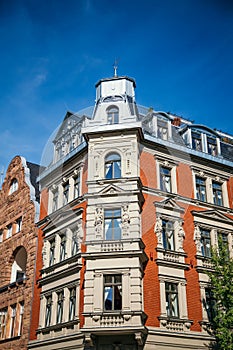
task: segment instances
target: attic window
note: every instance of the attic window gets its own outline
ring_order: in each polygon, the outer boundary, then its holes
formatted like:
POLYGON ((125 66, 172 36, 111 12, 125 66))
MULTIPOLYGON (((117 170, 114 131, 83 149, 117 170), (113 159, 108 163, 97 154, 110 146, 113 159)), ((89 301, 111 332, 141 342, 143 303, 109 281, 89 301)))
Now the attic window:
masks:
POLYGON ((13 179, 10 186, 9 194, 11 194, 16 191, 18 190, 18 183, 17 179, 13 179))
POLYGON ((107 109, 107 124, 115 124, 119 123, 119 110, 116 106, 112 106, 107 109))

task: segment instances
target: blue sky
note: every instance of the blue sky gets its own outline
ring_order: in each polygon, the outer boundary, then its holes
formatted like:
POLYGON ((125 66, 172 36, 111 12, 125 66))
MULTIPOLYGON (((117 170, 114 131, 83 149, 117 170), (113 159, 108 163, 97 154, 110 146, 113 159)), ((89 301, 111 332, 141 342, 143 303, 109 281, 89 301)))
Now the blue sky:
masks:
POLYGON ((137 86, 136 91, 136 103, 159 110, 169 111, 203 124, 233 134, 232 112, 233 108, 233 2, 225 0, 116 0, 0 0, 0 43, 1 47, 0 64, 0 106, 1 118, 0 141, 0 170, 7 167, 14 155, 22 155, 32 162, 40 163, 41 155, 48 138, 63 119, 67 110, 75 112, 94 104, 95 96, 95 84, 99 79, 112 76, 114 59, 119 58, 118 74, 135 78, 137 86))

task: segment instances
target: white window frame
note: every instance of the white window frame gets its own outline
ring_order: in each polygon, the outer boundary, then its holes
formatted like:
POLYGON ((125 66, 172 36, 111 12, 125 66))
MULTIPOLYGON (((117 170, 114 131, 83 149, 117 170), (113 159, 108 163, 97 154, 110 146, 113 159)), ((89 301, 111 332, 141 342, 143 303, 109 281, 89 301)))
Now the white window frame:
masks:
POLYGON ((186 288, 187 281, 183 278, 161 275, 159 279, 160 281, 160 301, 161 313, 161 317, 167 319, 176 319, 183 320, 187 321, 188 317, 187 305, 186 288), (166 299, 166 292, 165 283, 166 283, 177 284, 178 302, 179 317, 171 317, 167 314, 166 299))
POLYGON ((167 193, 177 193, 177 179, 176 172, 177 164, 179 163, 159 157, 156 156, 156 161, 157 179, 157 188, 164 192, 162 188, 161 181, 161 168, 166 168, 170 170, 170 181, 171 191, 164 191, 167 193))

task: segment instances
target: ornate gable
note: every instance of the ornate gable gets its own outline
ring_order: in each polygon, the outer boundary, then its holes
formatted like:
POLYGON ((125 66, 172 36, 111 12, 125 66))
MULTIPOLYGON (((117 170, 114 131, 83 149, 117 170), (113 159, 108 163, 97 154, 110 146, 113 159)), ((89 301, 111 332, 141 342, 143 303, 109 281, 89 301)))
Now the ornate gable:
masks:
POLYGON ((233 225, 233 220, 220 212, 215 210, 207 210, 205 211, 193 211, 191 212, 194 217, 196 217, 211 220, 228 224, 233 225))
POLYGON ((156 202, 155 200, 154 204, 156 208, 161 208, 163 209, 172 211, 178 213, 183 213, 184 211, 184 209, 178 205, 174 199, 170 198, 166 198, 166 199, 159 202, 156 202))
POLYGON ((124 193, 124 191, 119 187, 113 184, 109 184, 109 185, 105 187, 105 188, 98 192, 98 195, 103 196, 116 195, 124 193))

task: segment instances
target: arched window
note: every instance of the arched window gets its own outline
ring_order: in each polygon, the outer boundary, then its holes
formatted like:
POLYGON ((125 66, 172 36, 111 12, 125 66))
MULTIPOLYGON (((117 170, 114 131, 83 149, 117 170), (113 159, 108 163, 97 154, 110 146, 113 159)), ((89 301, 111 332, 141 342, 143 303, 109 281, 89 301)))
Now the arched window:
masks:
POLYGON ((12 265, 11 274, 11 283, 23 280, 25 278, 26 268, 27 259, 27 255, 26 251, 24 247, 20 247, 19 249, 15 251, 14 256, 14 261, 12 265))
POLYGON ((13 179, 10 186, 9 194, 11 194, 17 190, 18 190, 18 183, 17 179, 13 179))
POLYGON ((121 176, 121 158, 119 154, 115 153, 110 153, 105 159, 105 178, 108 179, 120 178, 121 176))
POLYGON ((119 110, 116 106, 112 106, 107 109, 107 123, 110 124, 115 124, 119 123, 119 110))

